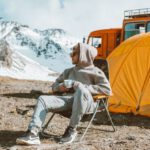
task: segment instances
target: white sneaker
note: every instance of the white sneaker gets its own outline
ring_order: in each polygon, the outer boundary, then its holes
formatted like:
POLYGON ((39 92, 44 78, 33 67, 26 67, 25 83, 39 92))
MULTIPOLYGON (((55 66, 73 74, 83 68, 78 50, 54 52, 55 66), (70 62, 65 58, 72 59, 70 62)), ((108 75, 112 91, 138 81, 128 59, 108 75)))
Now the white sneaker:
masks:
POLYGON ((37 145, 41 144, 39 137, 39 136, 34 134, 29 131, 28 130, 25 134, 24 136, 23 134, 23 136, 16 139, 16 143, 18 144, 25 145, 37 145))

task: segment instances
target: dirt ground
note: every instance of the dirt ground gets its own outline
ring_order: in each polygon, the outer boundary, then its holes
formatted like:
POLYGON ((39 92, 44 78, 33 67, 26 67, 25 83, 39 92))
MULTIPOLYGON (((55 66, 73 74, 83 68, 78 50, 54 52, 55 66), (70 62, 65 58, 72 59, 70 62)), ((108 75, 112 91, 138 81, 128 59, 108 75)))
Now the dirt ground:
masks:
MULTIPOLYGON (((87 124, 87 121, 81 124, 78 130, 79 135, 74 143, 70 144, 58 144, 57 140, 63 133, 65 129, 68 124, 68 119, 60 115, 56 115, 51 124, 48 128, 47 132, 50 136, 50 138, 45 138, 40 135, 42 144, 39 146, 24 146, 16 145, 15 141, 17 137, 21 136, 26 130, 29 122, 31 118, 36 102, 37 96, 41 95, 41 91, 46 94, 51 83, 39 81, 35 81, 17 80, 9 78, 0 77, 0 149, 21 150, 83 150, 150 150, 150 118, 145 117, 141 116, 135 116, 131 114, 111 114, 112 117, 117 130, 116 132, 111 132, 112 130, 110 123, 105 113, 98 114, 94 123, 90 129, 82 142, 78 142, 82 132, 87 124)), ((52 114, 48 113, 48 117, 52 114)))

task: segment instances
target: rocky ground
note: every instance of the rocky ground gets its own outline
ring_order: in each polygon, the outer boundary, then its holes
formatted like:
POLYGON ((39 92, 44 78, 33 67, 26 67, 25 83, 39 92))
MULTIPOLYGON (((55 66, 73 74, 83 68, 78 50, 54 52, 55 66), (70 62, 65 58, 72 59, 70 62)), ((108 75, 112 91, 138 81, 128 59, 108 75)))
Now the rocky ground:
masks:
MULTIPOLYGON (((82 142, 78 142, 82 132, 85 128, 86 122, 82 123, 78 130, 79 134, 76 142, 72 144, 58 144, 57 140, 63 133, 68 123, 68 119, 57 114, 46 132, 50 134, 50 138, 45 138, 40 135, 42 144, 39 146, 24 146, 16 145, 15 141, 17 137, 21 136, 26 130, 29 122, 31 118, 36 101, 37 97, 42 93, 47 93, 49 87, 52 83, 37 81, 15 80, 15 79, 0 77, 0 149, 21 150, 74 150, 150 150, 150 118, 139 116, 135 116, 131 114, 111 114, 117 130, 116 132, 111 132, 112 129, 108 119, 105 113, 98 114, 94 123, 90 129, 82 142)), ((50 112, 48 118, 51 114, 50 112)))

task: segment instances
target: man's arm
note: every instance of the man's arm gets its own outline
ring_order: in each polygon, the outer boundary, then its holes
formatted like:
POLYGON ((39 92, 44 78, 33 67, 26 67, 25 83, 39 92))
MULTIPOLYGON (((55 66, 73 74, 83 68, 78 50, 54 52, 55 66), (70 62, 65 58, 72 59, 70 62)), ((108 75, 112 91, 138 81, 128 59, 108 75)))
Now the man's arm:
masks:
POLYGON ((61 92, 61 93, 66 92, 67 92, 70 90, 66 88, 63 83, 64 81, 64 71, 56 80, 53 84, 51 90, 52 93, 61 92))
POLYGON ((54 92, 58 92, 59 90, 60 83, 62 83, 64 81, 63 72, 56 80, 52 85, 52 89, 50 89, 54 92))
POLYGON ((109 81, 107 79, 104 73, 100 70, 100 72, 99 70, 95 77, 95 83, 88 85, 86 84, 82 84, 81 82, 75 81, 74 83, 74 87, 73 85, 74 89, 75 89, 79 87, 83 86, 89 90, 92 95, 98 94, 111 95, 112 95, 112 93, 109 81))

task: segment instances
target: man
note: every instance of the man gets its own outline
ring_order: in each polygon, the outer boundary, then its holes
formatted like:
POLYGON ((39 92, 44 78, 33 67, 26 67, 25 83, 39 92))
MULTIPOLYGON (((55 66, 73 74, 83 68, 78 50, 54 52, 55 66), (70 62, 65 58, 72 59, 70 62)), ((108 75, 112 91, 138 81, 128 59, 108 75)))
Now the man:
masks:
POLYGON ((72 62, 75 66, 71 68, 67 69, 57 78, 55 82, 52 86, 52 91, 55 93, 59 92, 60 93, 68 93, 68 95, 64 96, 49 95, 49 96, 44 95, 39 97, 32 119, 28 127, 28 130, 25 136, 19 138, 15 141, 19 144, 40 144, 39 136, 38 134, 44 122, 47 112, 51 111, 52 112, 71 111, 71 116, 69 124, 64 134, 60 140, 61 143, 71 143, 75 138, 77 134, 76 129, 83 115, 88 112, 93 112, 94 108, 95 108, 95 104, 93 100, 92 95, 99 94, 111 95, 111 90, 110 85, 107 79, 102 71, 93 65, 93 60, 97 55, 97 51, 94 47, 81 43, 79 43, 73 47, 73 51, 71 54, 72 62))

